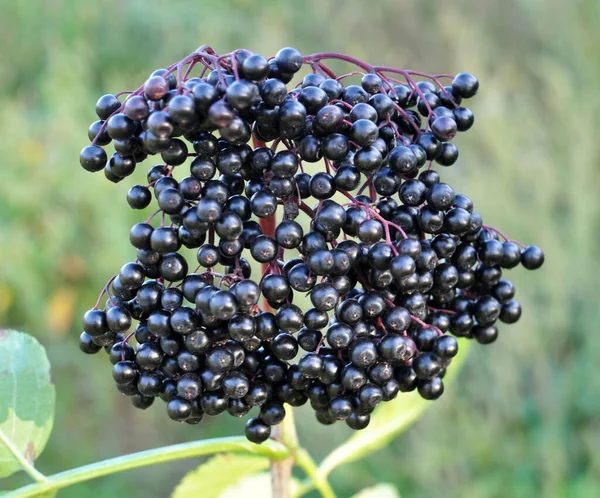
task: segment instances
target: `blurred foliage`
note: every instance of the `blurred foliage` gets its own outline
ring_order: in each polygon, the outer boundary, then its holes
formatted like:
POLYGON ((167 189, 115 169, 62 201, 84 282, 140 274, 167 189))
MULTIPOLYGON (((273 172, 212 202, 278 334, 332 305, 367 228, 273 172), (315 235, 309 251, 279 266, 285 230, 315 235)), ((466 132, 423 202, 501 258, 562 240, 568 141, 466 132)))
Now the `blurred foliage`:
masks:
MULTIPOLYGON (((486 220, 522 242, 540 244, 546 252, 546 265, 534 278, 524 270, 513 273, 525 315, 490 348, 474 347, 458 382, 415 426, 385 450, 333 473, 333 486, 345 497, 377 482, 391 482, 407 497, 596 497, 600 488, 600 352, 597 249, 600 245, 600 204, 598 200, 600 141, 600 58, 600 3, 595 0, 456 0, 448 3, 429 0, 305 0, 142 1, 4 0, 0 20, 0 156, 3 162, 0 186, 0 327, 16 327, 36 335, 46 346, 54 369, 58 400, 55 432, 39 462, 42 472, 52 472, 127 452, 174 442, 242 432, 240 421, 210 420, 196 427, 179 426, 168 421, 160 408, 138 413, 113 387, 105 358, 84 358, 76 348, 81 314, 92 305, 103 284, 133 253, 127 242, 128 229, 141 215, 125 208, 126 181, 116 186, 81 170, 77 154, 87 141, 86 132, 97 96, 137 86, 153 68, 163 67, 206 42, 222 53, 242 46, 267 55, 288 44, 304 52, 341 51, 372 62, 433 72, 473 72, 481 79, 480 95, 473 101, 477 126, 459 140, 460 162, 442 174, 456 189, 471 196, 486 220)), ((194 461, 121 474, 64 490, 62 497, 165 496, 194 461)), ((346 427, 319 427, 307 409, 299 409, 300 437, 318 457, 350 436, 346 427)), ((7 488, 26 481, 21 475, 5 482, 7 488)))

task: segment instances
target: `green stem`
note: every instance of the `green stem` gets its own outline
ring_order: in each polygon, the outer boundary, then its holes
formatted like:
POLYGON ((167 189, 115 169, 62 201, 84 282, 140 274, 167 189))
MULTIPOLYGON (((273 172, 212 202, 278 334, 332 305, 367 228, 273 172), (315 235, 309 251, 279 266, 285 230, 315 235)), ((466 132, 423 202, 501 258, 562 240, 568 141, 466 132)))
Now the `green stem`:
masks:
POLYGON ((327 477, 320 474, 316 463, 307 451, 303 448, 299 448, 296 453, 296 463, 301 467, 311 481, 302 486, 295 494, 295 498, 297 498, 316 488, 323 498, 337 498, 327 479, 327 477))
POLYGON ((315 489, 315 485, 314 484, 311 480, 307 478, 301 482, 301 486, 297 489, 293 497, 294 498, 299 498, 303 496, 314 489, 315 489))
POLYGON ((269 440, 260 445, 251 443, 244 437, 226 437, 215 439, 197 441, 162 447, 105 460, 49 476, 45 481, 23 487, 4 495, 7 498, 21 498, 34 497, 42 493, 67 487, 82 482, 131 469, 182 459, 217 453, 247 453, 265 456, 273 460, 285 459, 289 454, 289 450, 281 444, 273 440, 269 440))
POLYGON ((6 435, 1 428, 0 430, 0 440, 8 449, 19 463, 24 471, 34 480, 37 482, 42 483, 48 480, 45 475, 38 471, 25 457, 6 435))

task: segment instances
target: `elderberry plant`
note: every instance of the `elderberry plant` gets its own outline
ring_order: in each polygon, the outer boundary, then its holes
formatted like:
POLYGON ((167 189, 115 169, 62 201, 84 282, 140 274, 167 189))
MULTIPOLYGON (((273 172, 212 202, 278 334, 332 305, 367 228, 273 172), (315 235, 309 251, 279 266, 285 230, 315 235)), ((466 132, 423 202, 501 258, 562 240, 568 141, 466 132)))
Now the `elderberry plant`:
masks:
POLYGON ((423 399, 436 400, 444 391, 444 374, 458 353, 458 336, 489 345, 498 337, 497 323, 514 324, 522 313, 513 285, 503 274, 520 264, 531 271, 543 265, 544 255, 537 246, 524 246, 483 222, 471 199, 442 181, 434 166, 449 167, 457 161, 460 152, 452 139, 473 127, 474 115, 463 103, 477 94, 480 82, 470 73, 432 75, 371 64, 338 53, 305 55, 286 47, 270 58, 241 49, 221 56, 205 46, 165 69, 158 69, 135 91, 102 96, 95 105, 98 118, 87 130, 91 143, 80 152, 81 167, 117 183, 130 176, 143 161, 150 162, 146 185, 133 185, 126 196, 131 209, 158 206, 149 218, 133 226, 129 237, 137 256, 108 281, 94 307, 85 314, 79 348, 86 353, 108 352, 116 388, 138 408, 147 409, 160 397, 171 420, 192 424, 223 413, 242 418, 257 406, 259 414, 247 421, 245 432, 250 442, 263 443, 286 415, 285 405, 298 406, 309 403, 322 425, 342 421, 355 430, 367 428, 374 408, 414 389, 423 399), (334 59, 351 63, 356 69, 337 76, 324 62, 334 59), (299 307, 300 295, 308 295, 312 307, 299 307), (105 147, 112 144, 115 152, 108 156, 105 147), (344 84, 354 77, 360 84, 344 84))

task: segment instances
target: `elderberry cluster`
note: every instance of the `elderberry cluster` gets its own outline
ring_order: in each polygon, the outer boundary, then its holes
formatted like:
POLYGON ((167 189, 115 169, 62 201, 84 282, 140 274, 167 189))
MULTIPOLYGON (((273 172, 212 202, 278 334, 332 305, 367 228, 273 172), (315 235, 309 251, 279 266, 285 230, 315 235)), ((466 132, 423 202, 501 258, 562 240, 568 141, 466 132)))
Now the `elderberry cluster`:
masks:
POLYGON ((450 166, 458 159, 458 149, 451 139, 474 124, 473 113, 461 103, 477 93, 479 82, 472 74, 432 75, 368 64, 348 56, 325 53, 303 57, 296 49, 285 48, 269 59, 242 49, 222 56, 204 46, 180 62, 154 72, 137 91, 102 96, 95 107, 99 119, 88 128, 92 144, 81 150, 80 163, 87 171, 103 171, 108 180, 119 183, 149 156, 158 157, 148 171, 146 185, 134 185, 126 197, 132 209, 144 209, 155 201, 158 208, 150 218, 133 226, 129 236, 137 256, 108 281, 94 308, 85 313, 79 347, 87 354, 107 350, 117 388, 143 410, 161 398, 171 419, 192 424, 225 412, 239 418, 259 406, 259 416, 247 420, 246 435, 252 442, 262 443, 285 416, 285 403, 295 407, 309 402, 323 425, 343 420, 353 429, 365 428, 376 405, 414 389, 425 399, 435 400, 444 392, 443 376, 459 349, 455 335, 488 344, 498 337, 497 322, 514 323, 522 315, 513 284, 502 274, 520 264, 529 269, 540 268, 545 257, 539 248, 510 241, 502 232, 484 224, 472 201, 442 181, 432 165, 450 166), (355 65, 359 69, 337 77, 323 61, 336 58, 355 65), (311 70, 292 88, 286 87, 305 65, 311 70), (310 297, 308 310, 298 306, 301 294, 310 297), (115 151, 109 159, 103 147, 112 143, 115 151), (350 78, 360 79, 360 84, 343 84, 350 78))

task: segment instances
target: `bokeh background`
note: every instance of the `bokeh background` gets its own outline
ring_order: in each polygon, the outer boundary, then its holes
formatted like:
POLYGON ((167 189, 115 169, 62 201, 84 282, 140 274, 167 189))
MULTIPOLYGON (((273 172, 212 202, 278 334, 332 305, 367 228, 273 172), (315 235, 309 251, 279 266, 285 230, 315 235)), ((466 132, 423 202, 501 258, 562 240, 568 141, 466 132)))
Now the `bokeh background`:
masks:
MULTIPOLYGON (((461 161, 441 174, 458 190, 471 196, 486 220, 522 242, 539 244, 546 251, 546 265, 534 275, 524 270, 512 273, 525 311, 520 323, 503 331, 494 347, 475 347, 453 388, 388 449, 334 472, 332 481, 341 498, 377 481, 394 482, 405 498, 506 497, 600 497, 600 337, 599 324, 600 170, 600 3, 596 0, 461 0, 441 2, 430 0, 262 0, 95 0, 3 0, 0 27, 0 327, 16 327, 36 336, 48 349, 58 393, 55 430, 38 466, 49 473, 120 454, 186 440, 241 433, 242 422, 215 419, 194 427, 170 423, 158 407, 140 413, 113 389, 107 358, 82 356, 77 346, 81 314, 92 305, 105 280, 134 256, 127 237, 129 227, 143 216, 126 208, 127 181, 115 186, 81 170, 77 153, 87 143, 86 128, 95 118, 93 107, 99 95, 137 87, 153 69, 163 67, 207 42, 220 53, 242 47, 268 55, 289 44, 307 53, 338 50, 377 63, 432 72, 474 72, 481 80, 480 94, 472 102, 476 115, 476 127, 458 139, 461 161)), ((184 473, 199 462, 187 461, 121 474, 63 490, 62 498, 165 496, 184 473)), ((318 458, 349 435, 349 429, 317 426, 308 411, 299 410, 300 437, 318 458)), ((0 483, 1 490, 26 482, 22 475, 0 483)))

